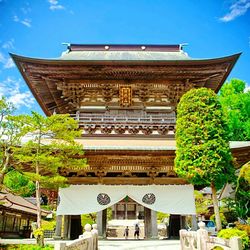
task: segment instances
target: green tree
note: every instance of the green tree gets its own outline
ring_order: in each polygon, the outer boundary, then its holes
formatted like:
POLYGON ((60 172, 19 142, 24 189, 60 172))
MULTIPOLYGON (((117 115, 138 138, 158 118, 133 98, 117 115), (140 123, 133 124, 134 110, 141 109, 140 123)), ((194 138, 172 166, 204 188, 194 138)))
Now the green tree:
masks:
POLYGON ((201 215, 202 214, 208 214, 209 210, 208 209, 209 205, 213 204, 212 203, 212 200, 208 198, 203 196, 203 194, 199 191, 195 190, 194 195, 195 193, 195 201, 196 209, 196 213, 201 215))
POLYGON ((13 115, 15 109, 14 108, 13 104, 7 101, 3 96, 0 100, 0 191, 3 184, 4 178, 4 177, 9 170, 11 166, 11 159, 13 154, 12 147, 16 146, 16 145, 20 144, 20 141, 25 132, 25 127, 23 123, 23 117, 22 115, 16 116, 13 115))
POLYGON ((219 94, 219 99, 222 105, 223 111, 227 117, 230 134, 229 132, 229 140, 236 141, 245 141, 250 140, 250 91, 246 91, 246 84, 244 81, 237 79, 232 79, 231 81, 224 84, 219 94))
POLYGON ((71 168, 80 169, 86 166, 86 160, 83 156, 83 152, 82 145, 75 143, 74 139, 79 136, 81 132, 79 131, 77 122, 68 115, 60 115, 56 114, 49 117, 45 117, 33 111, 31 116, 25 116, 25 123, 28 132, 27 135, 31 138, 20 147, 16 147, 14 150, 14 159, 15 167, 22 171, 27 176, 36 183, 37 218, 37 225, 39 230, 41 227, 41 214, 40 199, 41 195, 40 190, 41 187, 52 188, 65 185, 67 179, 59 175, 59 169, 70 167, 71 168))
POLYGON ((236 211, 238 215, 241 219, 248 219, 246 218, 250 217, 250 211, 249 207, 250 201, 250 162, 247 162, 241 169, 239 175, 237 179, 235 194, 235 197, 236 211))
POLYGON ((28 197, 34 194, 35 190, 35 184, 29 178, 18 171, 12 169, 5 175, 3 184, 4 184, 5 187, 15 193, 24 197, 28 197))
POLYGON ((175 169, 177 174, 181 177, 186 178, 191 184, 198 185, 211 186, 212 192, 212 196, 218 231, 221 229, 221 223, 219 215, 218 201, 216 195, 216 190, 232 179, 234 175, 234 168, 232 162, 232 157, 229 146, 228 139, 228 127, 225 118, 224 119, 222 108, 217 96, 212 90, 204 88, 197 89, 192 89, 182 96, 177 108, 177 121, 176 138, 177 146, 175 162, 175 169))

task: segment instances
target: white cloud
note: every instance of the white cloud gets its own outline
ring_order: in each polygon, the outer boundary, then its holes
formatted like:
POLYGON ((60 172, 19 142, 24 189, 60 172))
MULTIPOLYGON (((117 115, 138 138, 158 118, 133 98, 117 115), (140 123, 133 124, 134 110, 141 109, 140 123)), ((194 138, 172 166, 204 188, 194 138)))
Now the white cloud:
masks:
POLYGON ((4 65, 4 68, 9 69, 9 68, 13 68, 15 65, 12 59, 13 58, 8 58, 4 65))
POLYGON ((14 21, 22 24, 25 25, 25 26, 30 28, 31 26, 31 19, 26 18, 22 20, 23 19, 21 19, 16 15, 12 17, 14 18, 13 19, 14 21))
POLYGON ((247 12, 250 7, 250 0, 237 0, 237 1, 233 3, 230 7, 230 12, 228 13, 224 16, 219 19, 224 22, 228 22, 233 20, 238 17, 243 15, 247 12))
POLYGON ((2 82, 0 82, 0 97, 3 96, 5 96, 6 97, 8 101, 12 102, 16 108, 21 108, 19 107, 24 106, 28 108, 31 108, 34 103, 34 99, 30 91, 21 91, 20 87, 21 85, 21 79, 16 80, 15 78, 7 77, 7 79, 2 82))
POLYGON ((60 5, 52 5, 48 8, 50 8, 50 10, 55 10, 64 9, 64 6, 60 5))
POLYGON ((56 10, 65 9, 65 7, 63 5, 59 4, 60 3, 56 0, 48 0, 49 4, 50 4, 49 9, 52 10, 56 10))
POLYGON ((19 22, 19 20, 18 16, 15 15, 13 18, 13 19, 15 22, 19 22))
POLYGON ((58 1, 56 0, 48 0, 48 2, 53 5, 59 4, 58 3, 58 1))
POLYGON ((31 12, 31 9, 28 5, 27 7, 22 7, 21 10, 24 14, 29 14, 27 13, 31 12))
POLYGON ((248 87, 247 85, 244 91, 246 94, 246 92, 250 92, 250 84, 248 87))
POLYGON ((25 19, 21 21, 20 22, 24 25, 28 27, 31 27, 31 20, 26 18, 27 19, 25 19))
POLYGON ((4 54, 0 52, 0 63, 3 64, 3 68, 5 69, 9 69, 14 67, 15 65, 11 58, 9 56, 7 59, 7 56, 6 58, 4 54))
POLYGON ((3 64, 3 68, 5 69, 9 69, 14 67, 15 66, 13 60, 9 57, 10 58, 6 58, 4 54, 0 52, 0 63, 3 64))
POLYGON ((2 48, 7 49, 14 49, 14 39, 13 38, 3 43, 2 48))

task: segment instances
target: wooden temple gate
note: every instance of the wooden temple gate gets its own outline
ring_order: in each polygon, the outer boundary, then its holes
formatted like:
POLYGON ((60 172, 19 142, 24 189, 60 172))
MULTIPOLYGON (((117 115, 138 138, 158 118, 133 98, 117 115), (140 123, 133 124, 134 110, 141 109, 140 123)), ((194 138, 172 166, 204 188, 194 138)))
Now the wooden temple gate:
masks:
MULTIPOLYGON (((11 55, 26 82, 46 115, 57 113, 63 114, 68 113, 77 120, 82 131, 82 137, 76 140, 84 146, 89 165, 86 169, 77 171, 69 168, 61 169, 60 174, 68 178, 70 184, 85 184, 94 185, 98 184, 111 185, 182 185, 187 184, 185 180, 177 177, 174 170, 175 144, 174 138, 176 119, 176 106, 182 95, 192 88, 208 87, 217 93, 231 71, 240 54, 214 59, 192 59, 183 50, 182 45, 87 45, 71 44, 59 59, 37 59, 11 55)), ((77 227, 80 231, 79 219, 67 215, 64 219, 64 238, 69 238, 72 231, 77 227), (77 226, 73 229, 72 222, 77 226)), ((156 214, 146 208, 145 213, 147 228, 147 237, 156 236, 155 228, 156 214)), ((249 157, 249 146, 232 149, 236 156, 239 164, 244 163, 246 156, 249 157)), ((98 220, 100 234, 105 234, 105 210, 99 213, 98 220)), ((61 235, 61 216, 57 224, 57 236, 61 235)))

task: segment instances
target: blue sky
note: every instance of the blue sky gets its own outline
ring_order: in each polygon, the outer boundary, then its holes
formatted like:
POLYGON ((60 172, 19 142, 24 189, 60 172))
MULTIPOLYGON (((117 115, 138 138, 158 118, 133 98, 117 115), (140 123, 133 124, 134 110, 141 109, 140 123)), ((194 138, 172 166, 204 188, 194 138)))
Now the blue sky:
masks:
POLYGON ((63 42, 74 43, 152 44, 170 44, 189 43, 185 50, 191 58, 206 58, 221 57, 240 52, 243 53, 228 79, 235 77, 246 81, 250 87, 250 0, 186 0, 180 1, 158 0, 49 0, 0 0, 0 96, 4 95, 18 107, 18 113, 27 113, 31 110, 41 111, 39 107, 10 58, 8 52, 30 57, 53 58, 59 57, 66 47, 62 45, 63 42))

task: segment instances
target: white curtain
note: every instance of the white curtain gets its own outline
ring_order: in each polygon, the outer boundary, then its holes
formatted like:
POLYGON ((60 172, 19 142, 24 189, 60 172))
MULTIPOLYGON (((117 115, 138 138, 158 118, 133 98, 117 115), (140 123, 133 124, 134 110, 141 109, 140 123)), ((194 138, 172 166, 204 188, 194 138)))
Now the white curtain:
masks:
POLYGON ((59 191, 59 204, 57 210, 57 215, 75 215, 101 211, 113 205, 128 196, 138 203, 146 207, 156 211, 160 211, 165 213, 186 215, 189 214, 195 214, 194 189, 192 185, 148 185, 144 186, 134 185, 73 185, 66 188, 61 188, 59 191))

